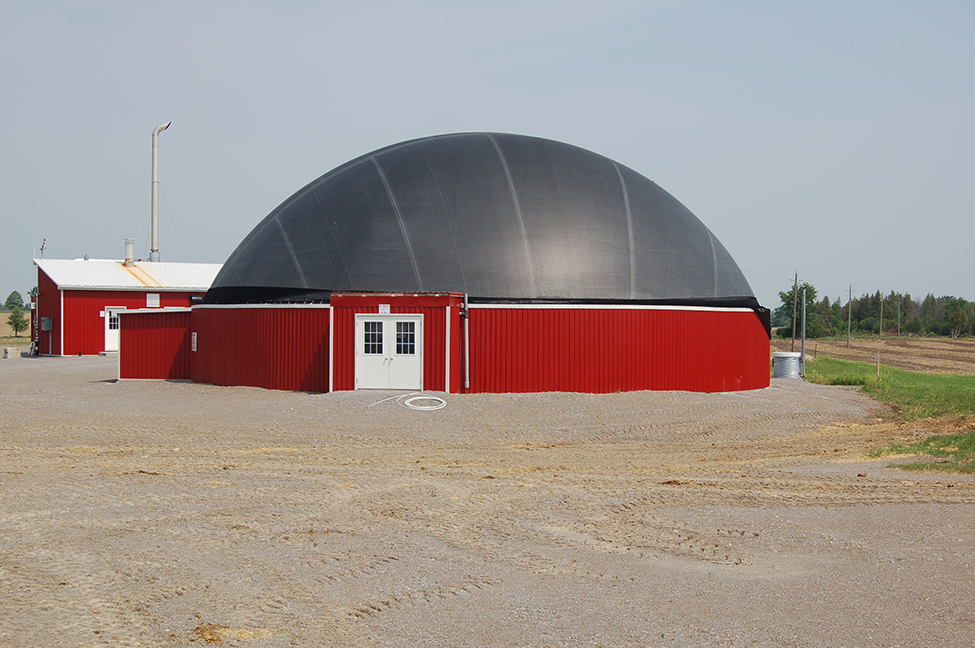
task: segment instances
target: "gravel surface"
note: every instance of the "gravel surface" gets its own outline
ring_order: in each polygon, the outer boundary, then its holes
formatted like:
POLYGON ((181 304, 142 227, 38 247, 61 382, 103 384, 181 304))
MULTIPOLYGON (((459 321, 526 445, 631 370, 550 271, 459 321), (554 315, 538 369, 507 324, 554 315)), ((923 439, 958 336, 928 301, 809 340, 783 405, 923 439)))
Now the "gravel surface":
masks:
POLYGON ((506 646, 975 646, 975 481, 972 477, 907 473, 864 458, 866 449, 975 423, 964 419, 906 425, 884 422, 885 408, 853 390, 778 379, 766 390, 725 394, 643 392, 616 394, 444 395, 445 408, 433 411, 407 410, 394 392, 291 393, 175 382, 116 382, 115 358, 0 359, 0 646, 506 646))

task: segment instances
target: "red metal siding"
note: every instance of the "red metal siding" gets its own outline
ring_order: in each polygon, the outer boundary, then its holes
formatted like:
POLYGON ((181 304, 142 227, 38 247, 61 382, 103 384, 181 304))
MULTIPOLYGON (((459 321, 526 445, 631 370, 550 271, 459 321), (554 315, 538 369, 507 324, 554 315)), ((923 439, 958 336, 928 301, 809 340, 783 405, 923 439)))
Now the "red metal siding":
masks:
POLYGON ((37 321, 37 326, 41 327, 41 317, 52 317, 54 331, 39 331, 38 345, 39 353, 46 355, 60 355, 60 332, 61 327, 60 304, 60 292, 54 282, 43 272, 38 267, 38 284, 37 307, 35 314, 37 321))
POLYGON ((763 388, 769 385, 768 363, 769 339, 758 317, 751 311, 643 309, 533 308, 472 308, 470 314, 470 392, 520 392, 565 391, 599 393, 639 390, 680 390, 710 392, 763 388))
POLYGON ((189 379, 191 374, 190 359, 190 310, 176 312, 156 311, 143 311, 124 314, 120 319, 119 375, 121 379, 189 379))
POLYGON ((192 311, 191 332, 197 332, 197 351, 191 354, 191 376, 193 381, 228 386, 249 386, 292 391, 327 392, 329 388, 328 374, 329 360, 329 312, 327 308, 296 307, 222 308, 197 306, 192 311))
POLYGON ((460 309, 462 302, 462 295, 444 293, 439 295, 421 294, 416 296, 406 295, 357 295, 353 294, 333 295, 330 302, 332 306, 334 326, 334 390, 355 390, 355 314, 378 313, 379 304, 390 305, 390 314, 423 314, 423 390, 446 391, 447 352, 446 345, 447 307, 450 306, 450 391, 456 393, 461 391, 461 326, 460 309))
POLYGON ((464 389, 464 360, 463 356, 464 350, 463 344, 464 328, 464 319, 462 315, 462 304, 459 299, 457 304, 450 307, 449 314, 450 338, 449 342, 450 388, 450 393, 461 393, 464 389))
MULTIPOLYGON (((105 351, 105 320, 101 314, 106 307, 115 306, 131 309, 146 308, 146 293, 155 291, 108 291, 64 290, 63 294, 64 304, 64 355, 93 355, 105 351)), ((189 307, 191 293, 170 293, 160 292, 160 307, 189 307)))
POLYGON ((47 332, 40 332, 39 348, 41 354, 66 355, 95 355, 105 350, 105 321, 101 314, 107 306, 116 306, 128 309, 141 309, 146 307, 146 293, 159 293, 161 307, 190 307, 191 296, 202 296, 203 293, 175 292, 165 292, 148 289, 136 291, 121 290, 117 291, 62 290, 42 271, 38 268, 38 317, 52 317, 54 329, 49 337, 47 332), (63 314, 61 309, 63 297, 63 314), (63 350, 61 344, 63 334, 63 350))
MULTIPOLYGON (((761 320, 751 310, 569 307, 555 308, 478 307, 470 310, 470 392, 521 392, 566 391, 599 393, 639 390, 729 391, 768 387, 769 340, 761 320)), ((462 300, 460 295, 332 295, 332 309, 308 307, 193 307, 188 332, 184 324, 167 322, 162 313, 123 315, 121 376, 131 377, 185 377, 184 354, 193 331, 197 333, 197 352, 189 352, 189 375, 195 382, 321 392, 329 391, 329 350, 331 325, 334 370, 332 390, 351 390, 355 384, 355 314, 378 312, 380 304, 389 304, 390 313, 424 314, 424 390, 445 390, 448 360, 451 392, 463 392, 464 364, 462 300), (449 360, 446 348, 446 322, 450 321, 449 360), (128 354, 133 347, 146 347, 137 354, 128 354)))

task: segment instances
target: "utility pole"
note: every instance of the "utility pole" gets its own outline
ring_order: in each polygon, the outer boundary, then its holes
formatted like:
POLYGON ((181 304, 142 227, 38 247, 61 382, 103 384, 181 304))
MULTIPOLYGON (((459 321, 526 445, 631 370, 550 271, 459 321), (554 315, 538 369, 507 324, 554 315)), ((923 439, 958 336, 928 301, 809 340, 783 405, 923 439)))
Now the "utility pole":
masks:
POLYGON ((806 298, 806 288, 804 285, 803 292, 802 326, 802 335, 800 359, 801 376, 805 378, 806 343, 806 307, 807 303, 806 298))
POLYGON ((794 292, 794 304, 792 322, 792 339, 791 350, 793 353, 795 349, 796 329, 797 303, 798 290, 797 292, 798 282, 798 276, 796 272, 795 276, 794 287, 793 294, 794 292))
POLYGON ((879 330, 878 337, 883 336, 883 310, 884 298, 881 293, 880 307, 880 311, 879 330))
POLYGON ((852 284, 849 288, 848 309, 848 323, 847 346, 846 344, 848 350, 850 347, 851 330, 852 316, 852 284))
POLYGON ((901 304, 903 297, 899 296, 898 300, 897 323, 898 336, 902 335, 901 334, 901 304))

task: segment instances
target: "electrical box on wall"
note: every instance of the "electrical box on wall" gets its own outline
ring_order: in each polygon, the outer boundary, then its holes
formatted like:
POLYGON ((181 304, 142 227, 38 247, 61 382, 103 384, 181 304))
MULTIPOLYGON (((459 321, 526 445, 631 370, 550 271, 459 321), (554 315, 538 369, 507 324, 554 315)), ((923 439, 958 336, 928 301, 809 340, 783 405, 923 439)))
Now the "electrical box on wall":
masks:
POLYGON ((53 331, 53 317, 41 317, 41 331, 53 331))

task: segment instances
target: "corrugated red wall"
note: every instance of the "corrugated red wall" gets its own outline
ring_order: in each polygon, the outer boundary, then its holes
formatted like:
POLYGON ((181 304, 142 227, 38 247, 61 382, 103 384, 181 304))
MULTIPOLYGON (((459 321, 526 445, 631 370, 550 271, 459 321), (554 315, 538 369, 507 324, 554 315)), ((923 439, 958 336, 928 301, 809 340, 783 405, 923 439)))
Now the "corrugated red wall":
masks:
POLYGON ((160 307, 190 307, 192 296, 202 296, 204 293, 170 292, 149 289, 132 291, 124 290, 110 291, 62 290, 42 271, 38 268, 38 317, 52 317, 54 328, 50 336, 45 330, 40 333, 39 346, 41 354, 64 355, 95 355, 105 350, 105 319, 100 315, 106 307, 116 306, 131 309, 141 309, 146 307, 147 293, 158 293, 160 307))
POLYGON ((197 333, 197 352, 191 352, 191 377, 193 381, 221 385, 250 386, 282 390, 320 392, 329 392, 329 308, 325 306, 266 305, 259 307, 235 306, 231 307, 199 306, 193 308, 190 331, 197 333))
MULTIPOLYGON (((732 391, 763 388, 769 386, 769 339, 761 319, 750 309, 567 306, 563 307, 475 306, 470 309, 470 389, 464 389, 464 327, 462 295, 428 295, 335 294, 330 305, 195 306, 191 312, 188 333, 197 335, 197 350, 189 352, 189 377, 196 382, 318 392, 328 392, 331 367, 333 390, 350 390, 355 388, 355 314, 380 312, 380 305, 389 305, 389 313, 423 313, 423 390, 446 391, 449 373, 449 392, 486 392, 490 393, 560 391, 599 393, 642 390, 732 391)), ((172 338, 162 338, 168 323, 157 314, 123 314, 121 377, 185 377, 184 338, 179 339, 179 324, 172 323, 172 338), (161 346, 158 356, 146 351, 130 356, 132 346, 161 346)))
POLYGON ((124 313, 120 316, 119 377, 123 379, 190 379, 191 373, 190 328, 191 312, 189 308, 178 310, 143 310, 124 313))
MULTIPOLYGON (((153 290, 139 291, 106 291, 64 290, 63 294, 64 314, 64 348, 63 355, 95 355, 105 350, 105 320, 100 314, 106 307, 115 306, 131 309, 141 309, 146 307, 146 294, 153 290)), ((160 307, 189 307, 191 293, 174 293, 160 292, 160 307)))
POLYGON ((41 318, 52 318, 54 331, 38 331, 38 353, 45 355, 59 355, 61 346, 60 337, 61 324, 60 305, 60 292, 54 282, 43 272, 38 269, 38 284, 37 307, 34 314, 36 318, 38 328, 41 328, 41 318))
POLYGON ((458 294, 421 294, 415 295, 333 294, 330 301, 333 309, 334 333, 334 390, 354 390, 355 383, 355 315, 361 313, 378 313, 380 304, 390 305, 390 314, 423 314, 423 390, 460 392, 462 387, 461 364, 462 345, 461 312, 463 297, 458 294), (446 386, 447 364, 447 347, 446 336, 448 317, 448 306, 450 310, 450 390, 446 386))
POLYGON ((640 390, 679 390, 709 392, 755 389, 769 386, 769 337, 755 312, 741 309, 595 308, 578 307, 570 308, 473 307, 470 311, 470 391, 490 393, 560 391, 599 393, 640 390))

